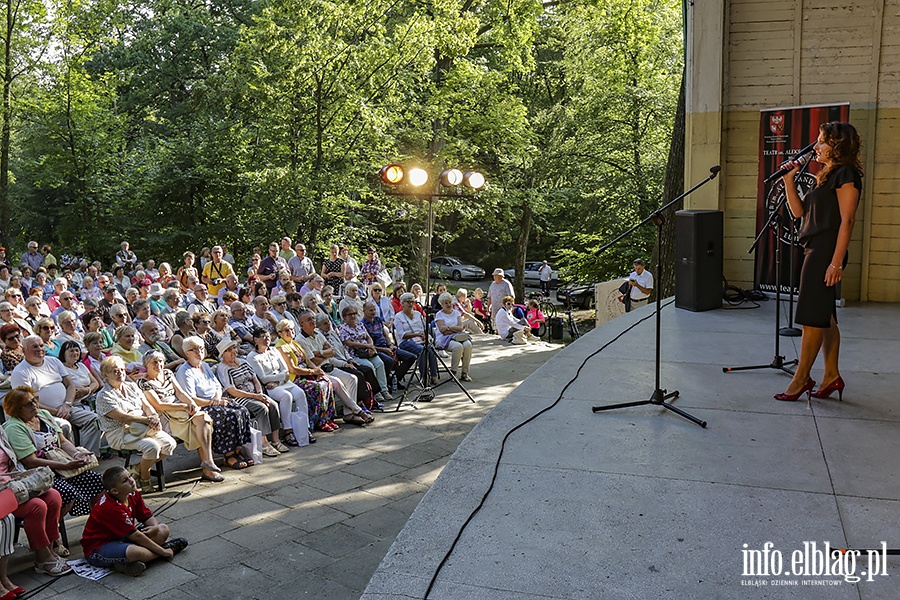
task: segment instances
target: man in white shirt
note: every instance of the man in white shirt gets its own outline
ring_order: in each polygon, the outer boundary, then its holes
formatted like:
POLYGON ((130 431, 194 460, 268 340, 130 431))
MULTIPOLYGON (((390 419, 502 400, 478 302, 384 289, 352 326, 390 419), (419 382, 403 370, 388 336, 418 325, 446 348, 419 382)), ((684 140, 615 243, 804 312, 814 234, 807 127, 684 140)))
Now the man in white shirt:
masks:
POLYGON ((549 265, 547 260, 544 260, 539 270, 540 287, 542 293, 549 296, 551 287, 552 268, 549 265))
POLYGON ((58 419, 67 421, 79 429, 80 444, 95 454, 99 454, 101 433, 97 414, 79 402, 75 401, 76 387, 66 367, 57 358, 46 356, 42 339, 37 336, 28 336, 23 342, 24 360, 15 367, 10 378, 11 387, 27 386, 34 390, 38 397, 39 407, 45 409, 58 419))
POLYGON ((291 275, 291 279, 300 286, 305 283, 316 275, 315 269, 311 260, 306 254, 306 248, 304 244, 298 243, 295 248, 297 254, 288 260, 288 265, 291 275))
POLYGON ((628 283, 630 287, 630 308, 626 305, 628 311, 632 310, 636 307, 642 306, 648 303, 650 295, 653 289, 653 275, 646 269, 643 259, 638 259, 633 262, 635 270, 630 274, 628 283))

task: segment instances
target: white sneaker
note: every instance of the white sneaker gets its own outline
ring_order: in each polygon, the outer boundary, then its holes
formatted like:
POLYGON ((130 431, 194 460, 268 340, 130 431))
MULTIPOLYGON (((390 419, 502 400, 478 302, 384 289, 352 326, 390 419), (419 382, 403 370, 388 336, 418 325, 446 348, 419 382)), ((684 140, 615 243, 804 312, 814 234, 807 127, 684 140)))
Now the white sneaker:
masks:
POLYGON ((449 357, 448 353, 444 350, 443 349, 439 349, 437 352, 438 356, 439 356, 443 358, 449 358, 449 357))

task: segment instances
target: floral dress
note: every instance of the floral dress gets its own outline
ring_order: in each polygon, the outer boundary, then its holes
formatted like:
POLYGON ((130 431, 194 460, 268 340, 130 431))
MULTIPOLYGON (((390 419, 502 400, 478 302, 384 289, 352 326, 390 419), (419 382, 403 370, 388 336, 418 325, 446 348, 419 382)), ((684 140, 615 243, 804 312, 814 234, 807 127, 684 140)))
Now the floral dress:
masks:
MULTIPOLYGON (((335 419, 336 411, 332 383, 326 378, 309 379, 292 374, 289 369, 288 374, 288 380, 292 381, 303 390, 306 395, 309 408, 309 419, 311 424, 318 426, 335 419)), ((280 339, 275 343, 278 349, 284 348, 283 352, 293 366, 303 368, 312 368, 308 363, 301 347, 294 341, 287 343, 280 339)))
MULTIPOLYGON (((251 442, 250 423, 251 417, 249 411, 245 407, 232 403, 224 406, 205 406, 201 409, 212 417, 213 423, 212 450, 218 454, 227 454, 234 451, 237 447, 251 442)), ((184 363, 178 369, 175 377, 187 395, 206 400, 212 399, 216 394, 221 392, 221 385, 207 364, 202 362, 199 369, 191 367, 188 363, 184 363)))

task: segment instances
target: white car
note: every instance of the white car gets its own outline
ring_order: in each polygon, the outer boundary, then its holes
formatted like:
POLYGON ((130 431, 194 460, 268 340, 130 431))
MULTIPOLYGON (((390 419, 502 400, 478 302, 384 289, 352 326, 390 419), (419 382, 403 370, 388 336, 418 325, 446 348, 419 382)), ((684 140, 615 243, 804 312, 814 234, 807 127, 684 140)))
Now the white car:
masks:
MULTIPOLYGON (((539 287, 540 283, 540 276, 539 271, 543 263, 542 261, 529 261, 525 263, 524 278, 524 282, 526 286, 539 287)), ((551 288, 557 288, 559 284, 559 277, 552 263, 548 263, 552 269, 551 280, 551 288)), ((503 272, 510 281, 514 281, 516 269, 508 269, 503 272)))

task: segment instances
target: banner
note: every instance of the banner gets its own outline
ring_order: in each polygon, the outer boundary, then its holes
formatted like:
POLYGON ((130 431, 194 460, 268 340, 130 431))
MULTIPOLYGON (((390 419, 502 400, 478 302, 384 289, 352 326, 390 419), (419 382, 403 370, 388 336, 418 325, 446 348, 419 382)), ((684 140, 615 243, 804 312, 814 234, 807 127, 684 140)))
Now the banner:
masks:
MULTIPOLYGON (((767 225, 775 210, 780 208, 780 226, 776 220, 762 235, 755 254, 754 285, 757 290, 776 292, 776 244, 781 243, 781 278, 780 287, 782 293, 796 293, 803 259, 803 249, 798 245, 796 236, 800 223, 799 219, 794 219, 784 200, 784 187, 781 178, 765 185, 764 180, 802 149, 817 139, 819 126, 829 121, 849 121, 849 103, 761 110, 756 227, 757 234, 767 225)), ((815 185, 815 176, 821 165, 811 160, 796 178, 798 191, 801 197, 815 185)))

